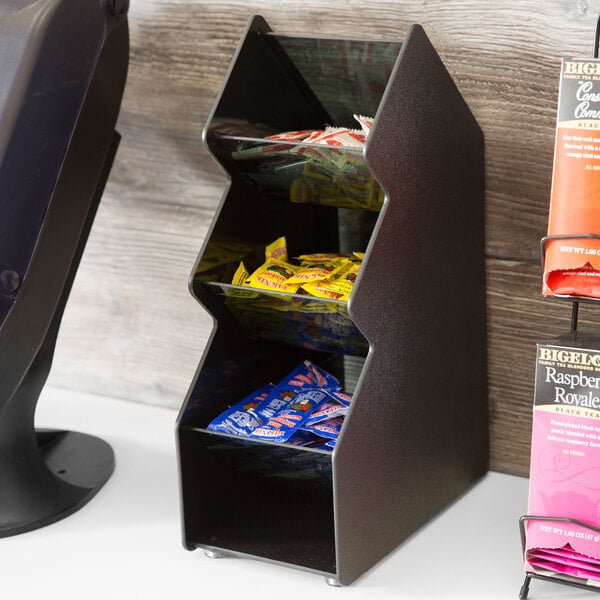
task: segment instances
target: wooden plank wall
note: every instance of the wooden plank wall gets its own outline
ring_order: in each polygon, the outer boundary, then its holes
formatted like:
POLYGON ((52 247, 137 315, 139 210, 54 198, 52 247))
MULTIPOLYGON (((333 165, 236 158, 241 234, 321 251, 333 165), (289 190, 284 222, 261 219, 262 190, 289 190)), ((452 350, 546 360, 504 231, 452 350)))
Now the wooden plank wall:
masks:
MULTIPOLYGON (((477 0, 291 0, 220 0, 132 0, 130 12, 131 46, 130 72, 118 128, 124 137, 64 316, 50 384, 177 408, 185 396, 211 329, 210 318, 188 293, 187 280, 224 187, 225 178, 201 147, 201 130, 248 17, 261 13, 276 32, 401 40, 411 22, 423 25, 482 127, 486 137, 486 198, 492 469, 526 475, 528 467, 535 342, 568 329, 570 305, 541 298, 538 242, 545 232, 550 184, 560 56, 590 56, 600 0, 555 0, 551 2, 502 0, 484 3, 477 0)), ((586 307, 582 315, 585 326, 600 329, 600 308, 586 307)))

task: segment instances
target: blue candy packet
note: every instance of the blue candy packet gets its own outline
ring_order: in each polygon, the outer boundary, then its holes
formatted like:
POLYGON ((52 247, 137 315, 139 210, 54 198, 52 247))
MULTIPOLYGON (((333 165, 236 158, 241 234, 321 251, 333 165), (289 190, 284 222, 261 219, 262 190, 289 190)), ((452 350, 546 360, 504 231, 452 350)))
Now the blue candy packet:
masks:
POLYGON ((315 449, 329 451, 327 452, 332 452, 335 447, 336 441, 337 440, 327 440, 327 441, 314 446, 313 446, 315 449))
POLYGON ((312 425, 305 424, 302 429, 328 439, 338 440, 337 439, 344 423, 344 417, 339 416, 323 421, 321 421, 312 425))
POLYGON ((257 416, 253 411, 266 399, 273 388, 273 384, 268 384, 252 393, 211 421, 207 427, 208 430, 233 434, 247 436, 263 422, 257 416))
POLYGON ((258 419, 264 422, 274 416, 291 402, 300 391, 317 388, 338 391, 340 387, 337 379, 306 359, 277 383, 267 398, 257 407, 252 411, 258 419))
POLYGON ((332 390, 330 393, 333 398, 340 403, 346 407, 349 407, 352 401, 352 395, 338 390, 332 390))
POLYGON ((348 410, 349 401, 348 399, 348 404, 345 403, 348 397, 347 395, 339 392, 334 392, 328 390, 329 397, 331 398, 319 406, 308 418, 305 425, 312 425, 339 416, 345 416, 348 410), (347 397, 343 400, 340 398, 340 394, 347 397))
POLYGON ((292 434, 292 435, 287 441, 288 444, 298 446, 302 446, 307 447, 312 446, 322 441, 322 439, 309 432, 299 429, 292 434))
POLYGON ((249 436, 260 427, 270 425, 262 432, 264 437, 254 436, 258 439, 274 439, 278 441, 287 441, 294 432, 303 424, 310 413, 327 400, 327 392, 341 394, 338 380, 330 374, 306 359, 291 371, 275 385, 269 384, 257 390, 218 416, 207 426, 207 430, 245 436, 249 436), (268 422, 283 412, 278 421, 268 422), (310 391, 314 394, 306 396, 302 394, 310 391))
POLYGON ((296 394, 296 392, 287 392, 274 387, 273 390, 263 399, 261 403, 252 409, 251 412, 262 424, 288 405, 296 394))
POLYGON ((340 390, 339 381, 326 371, 315 365, 307 359, 296 367, 276 384, 276 388, 280 386, 295 388, 323 388, 335 390, 340 390))
POLYGON ((307 389, 297 393, 289 402, 285 407, 281 409, 264 423, 255 428, 250 434, 250 438, 280 442, 287 442, 292 436, 304 423, 310 414, 319 406, 328 400, 329 396, 326 390, 320 389, 307 389))

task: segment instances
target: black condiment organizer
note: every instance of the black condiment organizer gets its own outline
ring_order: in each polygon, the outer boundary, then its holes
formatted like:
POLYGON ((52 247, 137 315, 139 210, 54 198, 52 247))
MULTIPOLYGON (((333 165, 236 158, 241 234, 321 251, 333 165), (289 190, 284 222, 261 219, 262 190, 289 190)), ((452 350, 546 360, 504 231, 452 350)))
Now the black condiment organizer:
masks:
MULTIPOLYGON (((421 26, 413 24, 402 43, 274 35, 262 17, 254 17, 247 28, 204 132, 204 143, 228 174, 229 184, 190 280, 191 293, 214 316, 214 330, 177 421, 184 547, 203 548, 209 556, 238 555, 279 563, 320 574, 333 584, 349 584, 463 492, 488 470, 488 431, 484 233, 484 139, 480 129, 421 26), (247 324, 237 317, 247 301, 228 278, 239 261, 210 270, 208 256, 219 243, 260 247, 285 234, 291 257, 306 252, 365 250, 365 256, 349 302, 337 304, 345 335, 331 335, 326 315, 321 332, 306 326, 307 312, 291 309, 307 297, 261 293, 291 306, 283 313, 247 324), (276 381, 306 358, 335 375, 355 397, 334 452, 256 441, 206 430, 209 421, 267 381, 276 381), (353 112, 376 117, 364 149, 341 148, 361 169, 366 168, 386 195, 378 207, 370 190, 366 209, 324 205, 319 191, 315 203, 290 203, 285 184, 234 159, 236 149, 260 148, 264 134, 332 125, 354 127, 353 112)), ((335 314, 333 300, 323 314, 335 314)))

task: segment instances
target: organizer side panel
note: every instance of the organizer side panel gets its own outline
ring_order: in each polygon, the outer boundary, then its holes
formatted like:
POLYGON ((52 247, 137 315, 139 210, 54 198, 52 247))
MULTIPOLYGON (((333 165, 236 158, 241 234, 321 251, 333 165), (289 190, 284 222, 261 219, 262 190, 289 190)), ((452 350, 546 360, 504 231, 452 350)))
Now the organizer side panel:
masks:
POLYGON ((416 25, 408 36, 376 120, 366 157, 389 196, 368 251, 350 306, 351 316, 371 344, 371 351, 358 386, 356 401, 335 455, 334 468, 339 576, 342 583, 350 582, 399 543, 486 472, 488 461, 484 244, 483 139, 480 130, 421 28, 416 25))

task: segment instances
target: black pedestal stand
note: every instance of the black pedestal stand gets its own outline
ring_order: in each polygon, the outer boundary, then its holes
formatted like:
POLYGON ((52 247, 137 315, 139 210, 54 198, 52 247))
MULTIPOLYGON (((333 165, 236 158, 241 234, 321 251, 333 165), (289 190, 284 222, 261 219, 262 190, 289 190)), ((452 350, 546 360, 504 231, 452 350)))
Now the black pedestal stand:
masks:
POLYGON ((80 433, 34 429, 34 417, 38 398, 49 373, 60 322, 74 278, 120 139, 115 129, 127 73, 129 46, 126 2, 51 0, 30 14, 10 4, 0 12, 0 111, 3 115, 0 162, 0 538, 42 527, 72 514, 92 498, 113 473, 115 463, 113 450, 102 440, 80 433), (16 31, 14 36, 5 35, 5 31, 16 31), (4 46, 10 46, 12 53, 4 52, 4 46), (28 60, 20 60, 19 50, 28 60))
POLYGON ((108 479, 114 470, 115 460, 113 451, 107 443, 94 437, 74 432, 50 430, 34 430, 33 420, 38 398, 47 377, 52 356, 43 351, 35 360, 17 391, 0 414, 0 537, 6 537, 42 527, 70 515, 90 500, 108 479))

